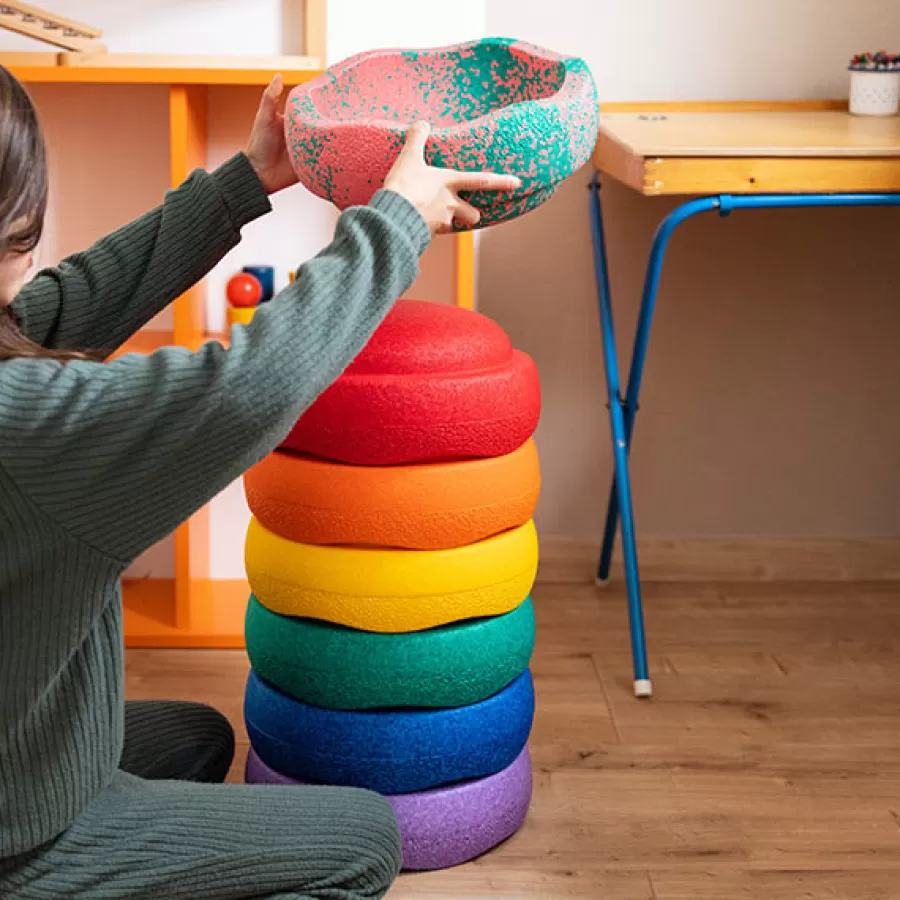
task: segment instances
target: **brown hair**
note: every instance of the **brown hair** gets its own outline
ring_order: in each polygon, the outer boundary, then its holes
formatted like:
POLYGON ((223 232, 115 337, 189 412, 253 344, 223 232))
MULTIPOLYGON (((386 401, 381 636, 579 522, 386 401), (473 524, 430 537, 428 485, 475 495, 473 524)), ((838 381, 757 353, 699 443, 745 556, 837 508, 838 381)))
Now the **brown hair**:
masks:
MULTIPOLYGON (((33 102, 21 83, 4 67, 0 65, 0 257, 11 252, 31 252, 38 244, 42 234, 48 194, 47 156, 43 134, 33 102)), ((40 357, 67 360, 85 357, 81 353, 49 350, 30 340, 22 331, 11 308, 0 306, 0 361, 21 357, 40 357)))

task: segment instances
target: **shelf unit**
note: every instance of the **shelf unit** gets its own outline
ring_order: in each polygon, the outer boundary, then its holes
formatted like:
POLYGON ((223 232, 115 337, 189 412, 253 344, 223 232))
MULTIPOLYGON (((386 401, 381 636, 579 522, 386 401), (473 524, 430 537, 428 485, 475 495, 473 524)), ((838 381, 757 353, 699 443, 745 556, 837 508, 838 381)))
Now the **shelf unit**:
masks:
MULTIPOLYGON (((169 161, 170 185, 181 184, 192 170, 207 166, 208 88, 264 86, 280 71, 288 87, 304 83, 322 72, 320 61, 325 58, 325 0, 306 0, 306 57, 264 60, 185 59, 166 58, 159 66, 160 58, 108 57, 102 64, 60 65, 56 53, 0 53, 0 60, 25 84, 163 85, 168 87, 169 161)), ((208 506, 178 528, 175 534, 175 578, 127 580, 123 586, 125 644, 131 647, 243 648, 243 621, 249 589, 245 580, 210 579, 210 527, 208 506)), ((208 339, 227 344, 227 335, 208 333, 205 326, 206 288, 202 282, 174 302, 172 331, 141 330, 116 355, 128 352, 150 353, 169 344, 196 350, 208 339)), ((455 304, 467 308, 474 308, 475 243, 472 233, 455 235, 455 304)))
MULTIPOLYGON (((246 585, 235 581, 212 582, 209 577, 209 511, 206 507, 177 529, 175 536, 175 579, 146 579, 124 582, 125 645, 164 647, 242 647, 243 614, 248 592, 246 585)), ((22 65, 15 59, 9 61, 11 71, 26 84, 164 85, 168 87, 169 181, 174 188, 183 182, 192 170, 207 165, 208 87, 264 87, 279 70, 288 86, 304 83, 321 72, 316 59, 310 68, 284 69, 276 66, 232 69, 222 65, 206 68, 161 68, 149 67, 97 68, 90 66, 22 65)), ((151 352, 169 344, 196 349, 208 338, 226 342, 226 336, 208 334, 205 329, 206 289, 202 282, 176 300, 173 307, 173 326, 171 331, 142 330, 117 352, 151 352)))

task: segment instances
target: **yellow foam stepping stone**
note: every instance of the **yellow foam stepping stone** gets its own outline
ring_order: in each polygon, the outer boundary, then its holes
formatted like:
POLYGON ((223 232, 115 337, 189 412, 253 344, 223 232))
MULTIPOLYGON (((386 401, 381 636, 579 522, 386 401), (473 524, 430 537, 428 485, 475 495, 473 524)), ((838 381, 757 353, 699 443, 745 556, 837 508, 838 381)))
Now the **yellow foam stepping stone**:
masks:
POLYGON ((282 615, 320 619, 360 630, 397 633, 421 630, 468 619, 505 614, 519 605, 531 591, 537 573, 538 543, 533 522, 465 547, 432 551, 313 545, 288 541, 265 528, 256 518, 252 518, 247 534, 245 553, 247 574, 253 593, 266 608, 282 615))

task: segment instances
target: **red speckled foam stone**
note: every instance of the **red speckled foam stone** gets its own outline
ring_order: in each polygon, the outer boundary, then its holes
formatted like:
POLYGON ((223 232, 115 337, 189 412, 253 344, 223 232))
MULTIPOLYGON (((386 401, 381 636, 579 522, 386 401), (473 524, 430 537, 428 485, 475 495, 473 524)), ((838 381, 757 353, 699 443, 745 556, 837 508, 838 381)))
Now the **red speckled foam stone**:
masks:
POLYGON ((285 441, 282 448, 358 465, 391 465, 433 460, 495 457, 511 453, 527 441, 538 424, 541 400, 538 373, 530 357, 514 349, 503 329, 479 313, 437 303, 407 300, 398 302, 361 353, 341 377, 306 411, 285 441))
POLYGON ((311 191, 343 208, 366 203, 382 184, 403 143, 406 129, 415 121, 427 120, 433 128, 425 149, 425 159, 433 165, 467 171, 485 170, 519 175, 522 185, 510 193, 476 192, 466 198, 482 213, 478 228, 507 221, 536 208, 550 198, 564 180, 580 169, 593 152, 599 124, 599 104, 595 82, 585 61, 524 42, 493 37, 446 47, 421 50, 374 50, 337 63, 316 78, 293 89, 285 109, 285 136, 290 158, 299 178, 311 191))

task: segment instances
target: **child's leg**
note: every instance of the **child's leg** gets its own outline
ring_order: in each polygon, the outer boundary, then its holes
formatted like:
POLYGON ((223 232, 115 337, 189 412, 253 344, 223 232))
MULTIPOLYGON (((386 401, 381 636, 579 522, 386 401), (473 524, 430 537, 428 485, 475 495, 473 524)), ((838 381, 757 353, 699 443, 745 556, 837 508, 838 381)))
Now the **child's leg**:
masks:
POLYGON ((401 865, 399 836, 392 810, 382 798, 364 791, 337 788, 199 784, 173 781, 148 782, 120 772, 112 784, 71 828, 55 842, 5 870, 0 863, 0 895, 6 900, 243 900, 372 900, 383 897, 401 865))
POLYGON ((146 779, 159 780, 167 779, 214 783, 224 781, 234 757, 234 733, 226 718, 211 707, 196 703, 165 701, 134 701, 125 704, 124 745, 120 766, 126 772, 146 779))

